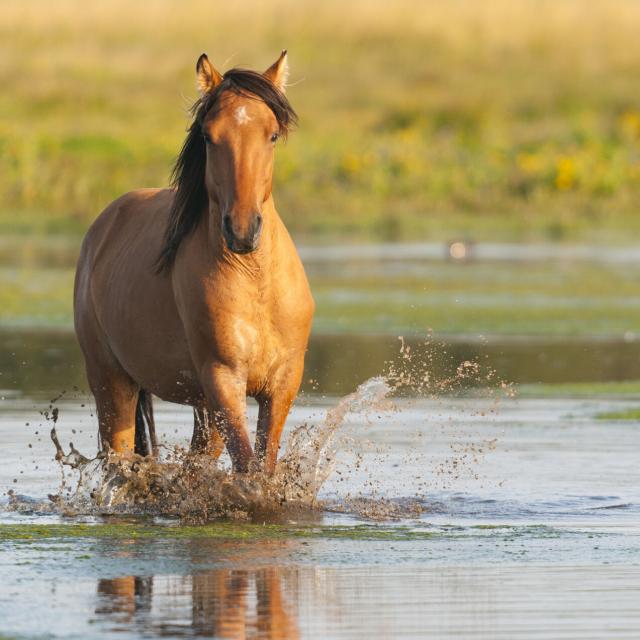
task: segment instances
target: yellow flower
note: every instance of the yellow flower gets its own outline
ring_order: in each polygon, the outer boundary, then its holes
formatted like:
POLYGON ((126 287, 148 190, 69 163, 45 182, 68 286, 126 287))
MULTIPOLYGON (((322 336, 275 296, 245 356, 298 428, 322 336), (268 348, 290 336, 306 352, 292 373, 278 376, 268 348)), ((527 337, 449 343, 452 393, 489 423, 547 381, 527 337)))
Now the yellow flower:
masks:
POLYGON ((576 168, 574 160, 567 156, 562 156, 557 160, 556 167, 556 171, 555 184, 557 189, 562 190, 568 190, 574 187, 576 182, 576 168))
POLYGON ((637 138, 640 137, 640 112, 632 110, 627 110, 619 118, 619 125, 622 132, 631 137, 637 138))
POLYGON ((362 159, 357 153, 349 152, 343 157, 341 165, 344 172, 349 175, 354 176, 360 172, 362 168, 362 159))

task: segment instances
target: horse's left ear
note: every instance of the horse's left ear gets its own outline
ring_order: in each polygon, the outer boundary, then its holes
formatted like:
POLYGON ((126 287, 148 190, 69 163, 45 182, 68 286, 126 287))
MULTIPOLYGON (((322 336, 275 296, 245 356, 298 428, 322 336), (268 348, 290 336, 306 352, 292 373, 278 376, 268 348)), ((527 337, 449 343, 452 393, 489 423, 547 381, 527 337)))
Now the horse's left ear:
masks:
POLYGON ((289 69, 287 57, 287 51, 283 50, 277 60, 262 74, 273 83, 278 89, 284 93, 289 74, 289 69))

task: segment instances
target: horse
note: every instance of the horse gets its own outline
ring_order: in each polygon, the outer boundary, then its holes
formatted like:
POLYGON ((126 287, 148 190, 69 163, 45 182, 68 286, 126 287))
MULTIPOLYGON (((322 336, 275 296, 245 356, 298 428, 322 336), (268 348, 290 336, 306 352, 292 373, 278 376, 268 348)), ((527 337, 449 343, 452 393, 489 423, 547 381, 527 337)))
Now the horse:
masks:
POLYGON ((301 383, 305 357, 315 307, 306 274, 293 242, 276 209, 272 193, 275 144, 297 123, 297 116, 284 93, 289 69, 285 50, 264 73, 236 67, 221 75, 203 53, 195 65, 199 97, 191 109, 192 121, 174 167, 170 188, 133 190, 110 203, 89 228, 81 246, 74 287, 74 327, 84 356, 89 387, 95 399, 101 447, 121 455, 157 455, 151 396, 194 407, 192 450, 216 457, 226 445, 234 472, 274 472, 283 426, 301 383), (254 449, 247 428, 246 397, 256 398, 259 408, 254 449))

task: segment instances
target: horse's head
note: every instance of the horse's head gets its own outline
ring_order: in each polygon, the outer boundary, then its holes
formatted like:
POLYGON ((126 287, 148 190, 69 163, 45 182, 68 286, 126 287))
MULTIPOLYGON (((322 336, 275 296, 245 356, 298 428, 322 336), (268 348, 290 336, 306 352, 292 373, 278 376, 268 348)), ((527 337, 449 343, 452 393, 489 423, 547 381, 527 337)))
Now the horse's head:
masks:
POLYGON ((271 195, 275 144, 280 137, 286 135, 288 127, 295 119, 295 114, 284 95, 284 91, 288 70, 286 50, 264 74, 234 68, 222 76, 212 65, 205 54, 201 55, 197 63, 198 86, 202 95, 201 133, 206 143, 206 166, 204 180, 209 199, 217 203, 220 214, 221 231, 228 249, 236 253, 248 253, 257 249, 263 224, 264 204, 271 195))

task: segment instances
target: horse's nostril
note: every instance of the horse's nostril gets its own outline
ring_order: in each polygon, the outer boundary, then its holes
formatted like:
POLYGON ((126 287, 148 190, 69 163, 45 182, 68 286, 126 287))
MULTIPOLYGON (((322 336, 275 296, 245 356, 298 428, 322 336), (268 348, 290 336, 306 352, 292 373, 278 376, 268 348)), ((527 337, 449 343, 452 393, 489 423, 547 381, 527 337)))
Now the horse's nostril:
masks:
POLYGON ((223 228, 226 233, 227 234, 232 236, 233 232, 231 218, 229 215, 224 215, 223 220, 223 228))
POLYGON ((262 216, 258 214, 256 217, 256 221, 255 225, 256 231, 257 233, 261 228, 263 221, 263 220, 262 216))

